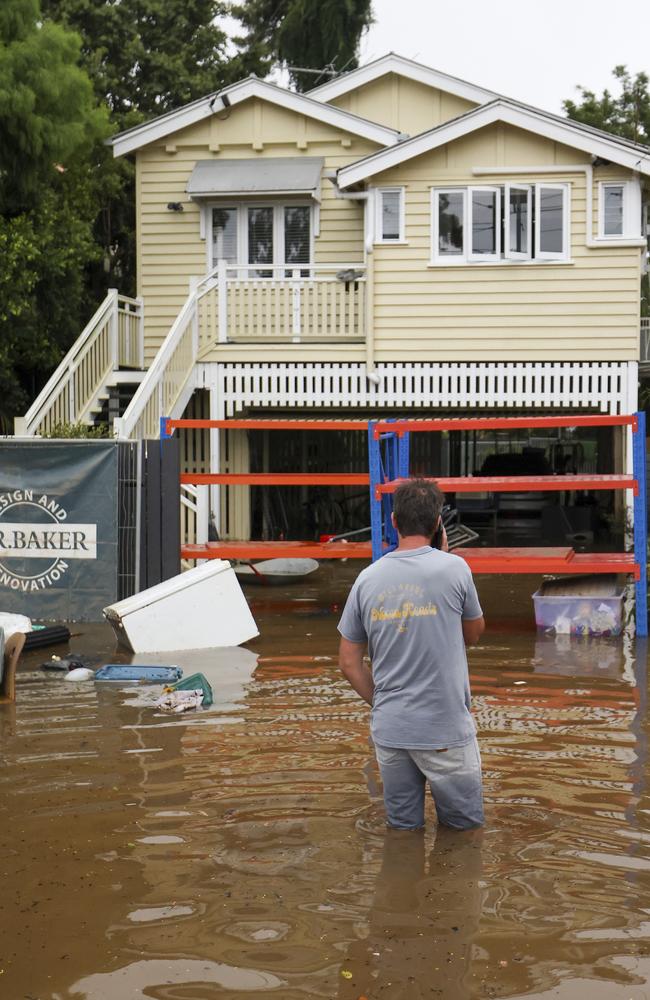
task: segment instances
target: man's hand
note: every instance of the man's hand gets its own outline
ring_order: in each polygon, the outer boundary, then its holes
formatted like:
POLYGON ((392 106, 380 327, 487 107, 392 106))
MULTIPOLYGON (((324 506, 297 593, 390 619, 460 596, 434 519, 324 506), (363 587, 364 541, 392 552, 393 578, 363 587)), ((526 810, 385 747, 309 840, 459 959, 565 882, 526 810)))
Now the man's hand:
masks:
POLYGON ((483 616, 479 618, 471 620, 462 620, 462 626, 463 636, 466 645, 476 645, 485 630, 485 621, 483 616))
POLYGON ((371 670, 364 661, 365 643, 355 643, 341 637, 339 649, 339 666, 342 672, 352 687, 368 704, 372 705, 374 686, 371 670))

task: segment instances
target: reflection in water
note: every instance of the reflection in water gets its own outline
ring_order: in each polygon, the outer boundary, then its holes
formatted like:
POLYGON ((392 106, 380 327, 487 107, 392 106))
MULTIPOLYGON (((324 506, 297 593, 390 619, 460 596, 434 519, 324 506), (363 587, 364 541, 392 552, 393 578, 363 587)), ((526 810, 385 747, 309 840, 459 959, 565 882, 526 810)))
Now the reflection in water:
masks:
MULTIPOLYGON (((471 967, 472 947, 482 907, 481 868, 482 830, 459 833, 440 829, 432 848, 428 851, 423 832, 386 831, 378 851, 381 859, 372 890, 372 898, 362 936, 348 947, 342 964, 338 997, 347 1000, 361 995, 416 1000, 434 995, 451 997, 461 1000, 471 995, 471 967)), ((366 859, 366 867, 371 866, 370 852, 366 859)))
MULTIPOLYGON (((508 605, 507 630, 499 625, 470 656, 474 704, 485 768, 486 829, 465 834, 436 830, 431 802, 424 835, 385 831, 377 769, 368 745, 367 710, 337 674, 334 615, 292 614, 291 607, 328 608, 340 604, 358 567, 338 566, 300 593, 255 594, 262 637, 247 650, 176 654, 186 672, 209 671, 216 704, 207 711, 173 720, 155 711, 150 689, 67 684, 36 669, 46 654, 29 655, 19 673, 18 703, 0 714, 3 886, 0 902, 1 996, 45 1000, 212 1000, 223 997, 343 1000, 442 997, 446 1000, 482 1000, 486 997, 639 1000, 650 996, 650 802, 647 795, 646 648, 628 640, 569 640, 566 646, 531 631, 529 597, 538 581, 492 581, 481 589, 488 621, 508 605)), ((92 650, 103 660, 115 660, 110 632, 98 626, 77 640, 76 653, 92 650)))

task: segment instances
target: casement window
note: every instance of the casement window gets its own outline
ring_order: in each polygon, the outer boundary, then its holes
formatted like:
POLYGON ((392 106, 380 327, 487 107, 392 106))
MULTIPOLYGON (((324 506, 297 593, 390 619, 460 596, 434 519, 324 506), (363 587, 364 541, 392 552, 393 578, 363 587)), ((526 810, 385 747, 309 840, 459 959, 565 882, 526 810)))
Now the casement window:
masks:
POLYGON ((526 261, 563 261, 569 257, 569 186, 565 184, 527 184, 511 183, 501 187, 486 186, 462 188, 437 188, 432 190, 432 264, 492 263, 526 261))
POLYGON ((638 238, 641 234, 641 203, 639 185, 634 182, 600 182, 599 187, 599 238, 609 239, 624 238, 638 238))
POLYGON ((225 260, 231 265, 250 265, 241 271, 242 277, 279 277, 282 273, 290 277, 295 269, 299 268, 302 276, 307 276, 313 256, 312 248, 313 226, 311 205, 298 204, 244 204, 225 206, 213 206, 211 210, 211 236, 209 240, 209 269, 214 268, 221 259, 225 260), (282 265, 286 265, 286 271, 278 270, 282 265))
POLYGON ((566 185, 558 184, 536 184, 535 189, 536 198, 535 233, 535 258, 545 260, 562 260, 568 256, 568 189, 566 185))
POLYGON ((404 242, 404 188, 382 188, 377 190, 376 197, 376 241, 380 243, 404 242))

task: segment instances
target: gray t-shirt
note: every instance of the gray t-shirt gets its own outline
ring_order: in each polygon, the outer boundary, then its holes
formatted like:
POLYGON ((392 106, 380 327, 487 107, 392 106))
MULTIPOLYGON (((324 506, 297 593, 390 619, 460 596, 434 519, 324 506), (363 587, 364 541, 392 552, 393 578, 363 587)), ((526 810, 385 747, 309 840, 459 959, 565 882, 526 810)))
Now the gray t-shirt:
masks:
POLYGON ((371 730, 374 742, 390 747, 417 749, 437 749, 464 744, 474 738, 475 728, 470 712, 470 691, 462 621, 480 618, 482 613, 470 569, 463 558, 426 546, 388 553, 360 573, 349 594, 338 628, 342 636, 352 642, 368 644, 374 683, 371 730))

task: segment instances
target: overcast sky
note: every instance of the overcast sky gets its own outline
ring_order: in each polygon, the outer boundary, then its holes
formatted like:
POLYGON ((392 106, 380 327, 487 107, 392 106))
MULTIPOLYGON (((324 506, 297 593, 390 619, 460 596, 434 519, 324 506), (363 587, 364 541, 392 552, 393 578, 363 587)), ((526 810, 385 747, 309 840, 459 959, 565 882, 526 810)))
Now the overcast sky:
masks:
POLYGON ((391 51, 508 96, 560 114, 562 99, 575 97, 577 83, 600 93, 604 87, 613 87, 612 68, 623 63, 633 72, 650 71, 650 0, 620 0, 615 4, 601 0, 470 0, 453 0, 443 3, 432 0, 373 0, 375 22, 362 42, 361 64, 391 51))

